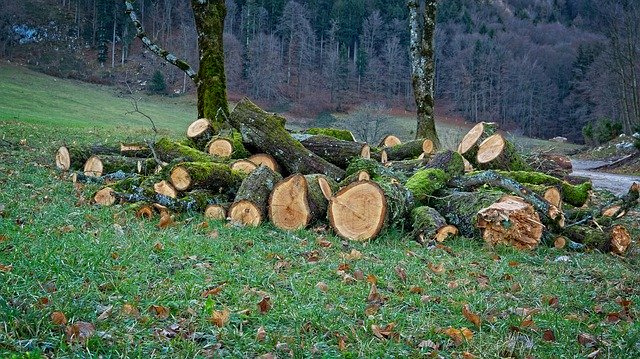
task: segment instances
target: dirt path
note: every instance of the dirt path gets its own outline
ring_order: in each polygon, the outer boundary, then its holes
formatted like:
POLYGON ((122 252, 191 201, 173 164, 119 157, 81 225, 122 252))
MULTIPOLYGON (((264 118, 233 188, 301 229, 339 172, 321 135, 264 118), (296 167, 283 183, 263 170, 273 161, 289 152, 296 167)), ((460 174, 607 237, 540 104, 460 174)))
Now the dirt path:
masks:
POLYGON ((640 183, 640 177, 621 175, 589 170, 591 169, 605 164, 608 162, 602 161, 572 160, 573 170, 573 175, 588 177, 592 179, 594 187, 608 190, 619 195, 626 193, 634 181, 640 183))

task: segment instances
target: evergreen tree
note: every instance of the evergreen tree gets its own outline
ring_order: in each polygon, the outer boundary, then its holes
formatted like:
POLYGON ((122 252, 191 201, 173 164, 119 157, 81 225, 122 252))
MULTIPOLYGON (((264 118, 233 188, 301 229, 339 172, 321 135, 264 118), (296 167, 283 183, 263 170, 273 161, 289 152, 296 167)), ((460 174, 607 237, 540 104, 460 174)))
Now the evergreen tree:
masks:
POLYGON ((167 86, 164 75, 163 74, 160 70, 156 70, 153 75, 149 83, 148 88, 149 92, 156 94, 166 94, 167 86))

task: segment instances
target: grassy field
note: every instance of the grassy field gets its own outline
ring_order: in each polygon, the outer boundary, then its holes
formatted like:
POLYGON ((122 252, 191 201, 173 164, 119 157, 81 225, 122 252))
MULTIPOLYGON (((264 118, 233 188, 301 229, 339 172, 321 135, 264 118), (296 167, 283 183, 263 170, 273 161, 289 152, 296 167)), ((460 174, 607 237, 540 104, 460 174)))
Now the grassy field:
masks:
MULTIPOLYGON (((61 97, 34 112, 21 108, 10 110, 20 98, 5 101, 9 85, 2 77, 0 107, 0 357, 210 357, 350 357, 459 357, 569 358, 584 357, 599 349, 600 357, 623 358, 640 357, 640 328, 636 321, 640 292, 639 257, 621 258, 599 253, 577 253, 543 247, 533 252, 518 252, 506 247, 488 248, 475 239, 456 238, 437 248, 423 248, 393 229, 371 243, 344 242, 322 227, 286 234, 267 225, 257 229, 241 229, 218 222, 204 222, 200 214, 186 214, 175 218, 176 224, 165 229, 156 228, 158 220, 137 220, 125 205, 99 209, 85 201, 96 187, 77 188, 53 168, 53 150, 63 141, 95 142, 149 136, 145 122, 128 127, 126 117, 113 122, 98 109, 88 111, 85 121, 63 119, 75 109, 61 97), (67 334, 84 327, 89 322, 96 329, 86 341, 68 340, 67 334), (463 315, 464 304, 482 320, 478 327, 463 315), (59 121, 47 121, 47 114, 57 114, 59 121)), ((126 99, 118 106, 108 90, 66 81, 65 97, 80 91, 115 113, 128 110, 126 99)), ((180 133, 191 116, 176 125, 187 105, 159 104, 149 100, 148 104, 167 125, 169 133, 180 133)))

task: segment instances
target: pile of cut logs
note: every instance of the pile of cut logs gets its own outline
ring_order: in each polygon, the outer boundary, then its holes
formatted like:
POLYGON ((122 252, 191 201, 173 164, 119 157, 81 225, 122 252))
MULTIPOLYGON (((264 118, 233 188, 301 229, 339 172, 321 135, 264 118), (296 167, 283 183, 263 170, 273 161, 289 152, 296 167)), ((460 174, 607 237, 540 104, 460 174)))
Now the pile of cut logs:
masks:
POLYGON ((117 146, 61 146, 56 153, 57 168, 70 173, 74 181, 97 184, 102 187, 92 195, 93 203, 105 206, 128 203, 141 216, 152 216, 157 213, 196 211, 211 219, 227 220, 238 225, 257 226, 268 220, 276 227, 288 231, 302 229, 316 223, 328 222, 335 233, 344 238, 361 241, 374 238, 387 228, 401 228, 422 244, 440 242, 453 235, 484 239, 487 243, 511 245, 523 249, 533 249, 541 243, 561 248, 584 249, 590 248, 624 254, 631 241, 630 231, 618 220, 638 205, 640 185, 634 184, 626 195, 593 202, 593 193, 589 179, 570 176, 571 164, 566 157, 555 155, 524 156, 489 123, 478 123, 466 134, 456 151, 444 150, 436 151, 430 140, 415 140, 403 143, 396 136, 385 136, 377 148, 357 141, 349 131, 334 129, 312 129, 302 133, 291 133, 285 129, 283 117, 262 110, 245 98, 233 110, 227 120, 229 127, 216 135, 207 119, 199 119, 188 126, 186 139, 180 142, 164 138, 151 143, 121 144, 117 146))

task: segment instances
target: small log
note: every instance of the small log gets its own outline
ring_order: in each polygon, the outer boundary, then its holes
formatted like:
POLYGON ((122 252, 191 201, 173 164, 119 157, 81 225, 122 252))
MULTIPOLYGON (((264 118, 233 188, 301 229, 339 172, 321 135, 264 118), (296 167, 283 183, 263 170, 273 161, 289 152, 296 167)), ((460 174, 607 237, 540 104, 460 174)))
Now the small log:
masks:
POLYGON ((319 173, 324 174, 337 181, 341 180, 345 175, 343 170, 314 154, 305 148, 288 133, 284 127, 284 119, 278 115, 269 114, 262 110, 245 98, 236 105, 229 118, 229 123, 240 132, 244 143, 249 144, 274 157, 278 162, 284 166, 289 173, 314 174, 319 173))
POLYGON ((201 118, 193 122, 188 126, 186 134, 188 139, 194 144, 194 147, 200 150, 205 150, 206 146, 209 141, 215 134, 213 129, 209 120, 205 118, 201 118))
POLYGON ((477 167, 481 169, 493 169, 515 171, 529 170, 530 168, 520 155, 515 147, 511 142, 506 140, 501 134, 494 134, 483 141, 478 147, 476 158, 477 167))
POLYGON ((281 173, 281 169, 280 166, 274 157, 268 154, 264 153, 258 153, 260 154, 255 154, 246 159, 253 163, 257 166, 263 165, 269 167, 273 172, 281 173))
POLYGON ((578 185, 573 185, 567 182, 552 176, 537 172, 521 171, 495 171, 500 175, 514 180, 524 185, 531 184, 537 185, 556 186, 560 188, 563 202, 571 205, 575 207, 582 207, 587 201, 592 187, 591 182, 584 182, 578 185))
POLYGON ((382 164, 372 159, 357 158, 353 158, 346 170, 346 176, 348 176, 364 171, 368 173, 372 179, 376 180, 382 178, 397 178, 402 182, 406 181, 407 177, 407 174, 400 170, 396 171, 392 168, 383 166, 382 164))
POLYGON ((336 182, 325 176, 318 176, 317 178, 318 184, 323 195, 324 195, 325 199, 329 200, 337 190, 339 188, 336 182))
POLYGON ((239 172, 231 170, 229 166, 225 164, 209 162, 184 162, 173 167, 170 172, 170 178, 171 182, 176 189, 180 191, 184 191, 195 188, 207 189, 217 193, 227 191, 234 192, 239 186, 244 176, 239 172))
POLYGON ((562 196, 560 190, 556 187, 549 187, 544 190, 542 197, 550 203, 555 206, 559 209, 562 209, 562 196))
POLYGON ((444 171, 450 178, 458 176, 463 175, 465 171, 464 158, 458 153, 450 150, 446 150, 438 153, 429 160, 424 167, 426 169, 440 169, 444 171))
POLYGON ((256 170, 251 173, 242 183, 236 194, 234 202, 229 208, 228 215, 232 223, 248 226, 258 226, 263 222, 267 215, 267 207, 270 195, 276 183, 282 179, 280 175, 266 166, 259 166, 256 170))
POLYGON ((170 183, 165 180, 161 180, 163 181, 158 182, 153 185, 154 191, 158 194, 159 194, 172 198, 177 198, 178 194, 177 190, 170 183))
POLYGON ((83 169, 86 176, 100 177, 104 173, 113 173, 118 171, 122 171, 128 173, 152 174, 155 169, 157 164, 154 159, 137 158, 112 155, 92 155, 86 162, 83 169))
POLYGON ((116 201, 116 197, 113 189, 109 187, 105 187, 96 192, 93 197, 93 202, 96 204, 103 206, 109 206, 113 205, 116 201))
POLYGON ((118 145, 92 145, 88 146, 76 145, 65 145, 60 147, 59 147, 56 153, 55 158, 56 167, 60 170, 64 171, 71 170, 78 170, 82 169, 89 158, 94 155, 112 155, 121 153, 118 145))
POLYGON ((424 169, 418 171, 412 176, 407 181, 405 184, 406 188, 411 192, 415 199, 422 202, 439 190, 445 188, 450 178, 449 175, 440 169, 424 169))
POLYGON ((371 177, 368 172, 362 170, 360 171, 355 173, 348 176, 338 184, 340 188, 345 187, 352 183, 365 180, 371 180, 371 177))
POLYGON ((378 147, 383 148, 388 148, 393 147, 397 145, 400 145, 402 142, 399 138, 393 135, 387 135, 382 138, 382 139, 378 147))
POLYGON ((503 244, 512 246, 518 249, 533 249, 537 247, 541 240, 543 232, 544 226, 540 221, 538 214, 533 207, 521 198, 513 196, 505 196, 495 203, 483 209, 478 212, 477 227, 481 229, 484 241, 492 245, 503 244))
POLYGON ((305 175, 295 174, 280 181, 275 185, 269 199, 269 217, 274 226, 286 230, 296 230, 305 228, 314 221, 326 216, 328 202, 326 196, 327 193, 326 185, 329 186, 328 192, 331 193, 337 189, 337 184, 324 175, 305 175), (324 191, 319 180, 322 179, 322 186, 325 186, 324 191))
POLYGON ((337 192, 330 200, 328 215, 331 226, 339 236, 351 240, 364 241, 374 238, 386 227, 404 224, 404 220, 409 211, 413 206, 413 199, 410 193, 399 184, 380 181, 359 181, 351 184, 337 192))
POLYGON ((128 157, 147 158, 152 157, 153 153, 149 147, 146 143, 120 143, 120 154, 128 157))
POLYGON ((498 201, 505 195, 502 192, 489 190, 481 190, 474 192, 454 192, 441 198, 430 198, 428 204, 444 216, 448 223, 455 226, 459 230, 461 235, 468 238, 481 238, 482 234, 480 230, 477 226, 477 214, 481 209, 485 208, 498 201))
POLYGON ((184 162, 211 162, 216 160, 212 156, 204 152, 189 146, 171 140, 167 138, 161 138, 153 146, 159 160, 169 163, 178 160, 184 162))
POLYGON ((444 227, 448 226, 444 217, 436 210, 427 206, 415 207, 411 212, 412 224, 413 230, 412 234, 413 238, 421 244, 425 244, 435 240, 441 242, 445 239, 444 234, 450 230, 441 231, 444 227))
POLYGON ((242 143, 242 139, 239 133, 234 131, 230 136, 215 136, 206 144, 205 149, 207 153, 215 157, 222 158, 241 159, 249 157, 251 154, 247 150, 242 143))
POLYGON ((123 180, 128 178, 132 178, 138 176, 138 174, 130 173, 126 173, 122 171, 116 171, 116 172, 103 175, 100 177, 87 176, 82 172, 74 172, 71 177, 73 183, 86 183, 103 185, 123 180))
POLYGON ((571 226, 564 229, 562 235, 576 242, 584 245, 588 248, 597 249, 603 252, 613 252, 620 255, 624 254, 631 242, 631 236, 628 230, 622 225, 617 224, 607 228, 594 228, 584 225, 571 226))
POLYGON ((248 175, 258 167, 256 164, 251 161, 242 159, 235 161, 231 163, 230 168, 233 170, 238 171, 244 173, 248 175))
POLYGON ((211 204, 207 206, 204 212, 204 217, 208 219, 215 220, 226 220, 228 210, 231 204, 211 204))
POLYGON ((476 157, 478 150, 479 144, 483 142, 487 138, 496 132, 497 126, 495 123, 480 122, 473 126, 463 138, 458 147, 457 152, 470 161, 475 165, 476 157))
MULTIPOLYGON (((312 152, 331 163, 341 168, 346 168, 349 164, 350 159, 354 157, 366 157, 368 152, 370 158, 370 147, 365 143, 350 141, 342 141, 326 135, 316 135, 312 136, 308 136, 300 139, 300 143, 307 149, 312 152)), ((295 136, 293 138, 301 138, 295 136)))
POLYGON ((408 159, 413 159, 419 156, 424 153, 430 154, 434 151, 434 146, 432 141, 428 139, 419 139, 396 145, 385 149, 387 156, 388 160, 392 161, 396 161, 408 159))
POLYGON ((352 132, 348 130, 343 129, 329 128, 310 128, 305 131, 305 134, 314 135, 318 135, 329 136, 339 140, 346 141, 356 141, 354 136, 352 132))
POLYGON ((464 157, 463 156, 464 171, 465 173, 469 173, 474 171, 474 168, 472 164, 464 157))

